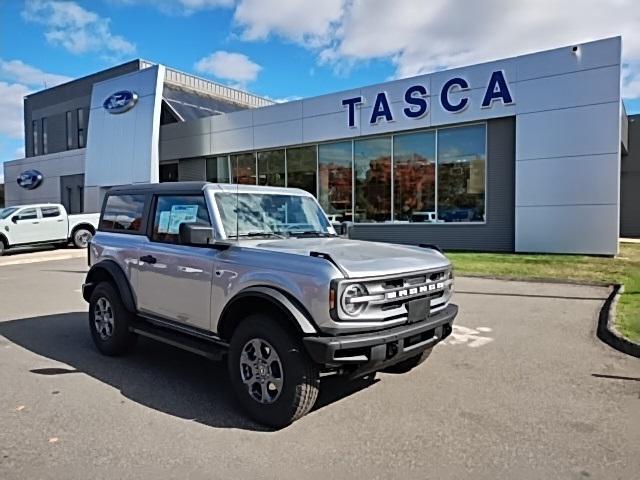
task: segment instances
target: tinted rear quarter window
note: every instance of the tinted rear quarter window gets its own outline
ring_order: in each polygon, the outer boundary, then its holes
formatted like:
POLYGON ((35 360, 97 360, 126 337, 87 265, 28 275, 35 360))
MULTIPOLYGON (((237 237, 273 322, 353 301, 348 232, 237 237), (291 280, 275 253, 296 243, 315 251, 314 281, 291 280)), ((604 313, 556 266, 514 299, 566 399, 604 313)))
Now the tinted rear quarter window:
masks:
POLYGON ((142 223, 145 201, 145 195, 108 195, 103 213, 101 217, 99 229, 102 230, 120 231, 130 233, 141 233, 142 229, 142 223))

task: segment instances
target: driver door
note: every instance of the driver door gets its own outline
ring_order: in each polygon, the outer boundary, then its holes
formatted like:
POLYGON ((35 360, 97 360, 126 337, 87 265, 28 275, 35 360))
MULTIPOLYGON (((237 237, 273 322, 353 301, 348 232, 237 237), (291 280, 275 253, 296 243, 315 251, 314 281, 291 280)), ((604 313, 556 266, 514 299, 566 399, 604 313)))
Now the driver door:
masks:
POLYGON ((34 207, 27 207, 29 208, 24 208, 15 213, 11 218, 13 225, 10 227, 11 231, 11 240, 13 244, 21 244, 34 243, 40 241, 40 219, 38 213, 38 209, 34 207))
POLYGON ((153 202, 152 223, 147 236, 141 244, 139 249, 137 298, 139 311, 206 330, 211 329, 211 293, 214 262, 217 250, 205 247, 182 245, 178 235, 180 223, 192 223, 203 226, 211 226, 210 220, 204 195, 156 195, 153 202))

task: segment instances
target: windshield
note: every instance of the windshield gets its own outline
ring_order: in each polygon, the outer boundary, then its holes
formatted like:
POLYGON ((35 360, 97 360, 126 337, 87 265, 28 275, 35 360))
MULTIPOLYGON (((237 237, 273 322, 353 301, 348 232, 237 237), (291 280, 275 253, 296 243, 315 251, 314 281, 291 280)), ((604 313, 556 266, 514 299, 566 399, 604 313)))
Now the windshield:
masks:
POLYGON ((289 237, 294 236, 333 236, 334 234, 322 210, 312 198, 303 196, 294 195, 263 193, 216 193, 215 198, 226 237, 275 236, 289 237))
POLYGON ((0 209, 0 219, 5 219, 18 210, 18 208, 16 207, 8 207, 6 208, 0 209))

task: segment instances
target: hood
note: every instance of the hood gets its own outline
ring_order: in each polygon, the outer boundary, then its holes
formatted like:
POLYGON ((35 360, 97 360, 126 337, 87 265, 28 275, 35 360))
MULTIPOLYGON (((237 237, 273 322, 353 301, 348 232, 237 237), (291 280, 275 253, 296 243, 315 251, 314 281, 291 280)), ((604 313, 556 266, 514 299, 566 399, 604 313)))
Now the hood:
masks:
POLYGON ((309 256, 311 251, 329 254, 351 278, 401 274, 409 272, 438 268, 444 268, 450 266, 450 261, 442 254, 435 250, 413 246, 354 240, 339 238, 291 238, 287 239, 259 241, 252 246, 256 248, 309 256))

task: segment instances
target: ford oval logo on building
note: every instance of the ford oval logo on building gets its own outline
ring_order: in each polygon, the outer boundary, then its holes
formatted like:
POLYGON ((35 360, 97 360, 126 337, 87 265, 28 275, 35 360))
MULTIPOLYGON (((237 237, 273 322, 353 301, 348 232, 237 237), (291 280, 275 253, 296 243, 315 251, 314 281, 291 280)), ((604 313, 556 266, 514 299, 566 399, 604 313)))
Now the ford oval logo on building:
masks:
POLYGON ((17 180, 18 185, 23 188, 30 190, 37 188, 43 181, 43 177, 42 173, 36 170, 28 170, 21 173, 17 180))
POLYGON ((127 90, 119 91, 109 96, 103 103, 104 109, 113 114, 118 114, 126 112, 134 107, 138 99, 138 95, 134 92, 127 90))

